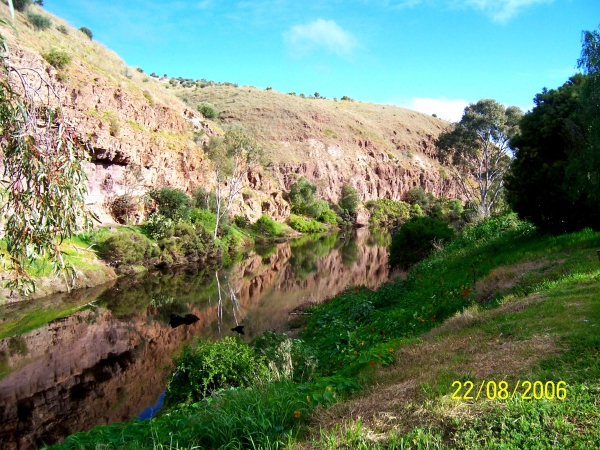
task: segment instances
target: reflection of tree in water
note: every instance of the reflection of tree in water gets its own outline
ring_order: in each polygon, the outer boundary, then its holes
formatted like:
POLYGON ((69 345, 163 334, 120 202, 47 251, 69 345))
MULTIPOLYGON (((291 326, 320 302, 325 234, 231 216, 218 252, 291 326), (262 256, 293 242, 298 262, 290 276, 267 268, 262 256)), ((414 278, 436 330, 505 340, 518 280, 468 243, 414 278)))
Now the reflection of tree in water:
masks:
POLYGON ((262 258, 263 262, 273 254, 277 251, 277 244, 274 243, 272 244, 256 245, 254 248, 255 253, 259 255, 262 258))
POLYGON ((355 239, 346 239, 338 242, 337 248, 340 253, 344 266, 349 267, 353 265, 357 261, 359 256, 357 243, 356 243, 355 239))
POLYGON ((290 242, 292 255, 289 261, 292 270, 296 278, 305 281, 310 274, 318 271, 317 258, 326 256, 334 246, 337 239, 337 235, 320 236, 321 235, 306 235, 290 242))
POLYGON ((391 244, 392 236, 387 230, 383 230, 373 229, 368 240, 367 241, 367 245, 371 247, 375 246, 382 247, 389 247, 391 244))
POLYGON ((184 314, 188 312, 188 303, 196 304, 204 303, 211 294, 216 294, 216 283, 212 276, 214 269, 187 267, 167 272, 151 273, 139 278, 125 278, 120 280, 113 287, 102 294, 98 301, 99 306, 107 307, 116 317, 126 317, 137 313, 146 312, 149 307, 155 307, 158 311, 154 318, 168 324, 170 314, 184 314))

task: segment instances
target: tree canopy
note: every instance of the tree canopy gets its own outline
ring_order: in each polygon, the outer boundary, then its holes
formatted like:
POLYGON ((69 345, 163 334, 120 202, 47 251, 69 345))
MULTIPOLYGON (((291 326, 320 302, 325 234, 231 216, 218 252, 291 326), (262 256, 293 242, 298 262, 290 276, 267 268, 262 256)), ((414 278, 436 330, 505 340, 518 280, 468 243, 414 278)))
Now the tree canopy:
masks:
MULTIPOLYGON (((26 294, 36 287, 27 270, 31 263, 49 258, 55 273, 63 273, 71 286, 76 274, 74 268, 63 259, 60 247, 61 242, 91 225, 93 217, 85 208, 86 182, 84 164, 89 156, 88 150, 73 128, 65 119, 59 107, 60 99, 42 73, 33 69, 25 76, 10 64, 6 42, 0 34, 0 155, 3 165, 2 194, 0 211, 3 221, 3 236, 6 243, 7 254, 3 259, 4 266, 12 271, 13 276, 8 283, 8 287, 17 289, 26 294)), ((1 25, 11 25, 7 20, 1 20, 1 25)))
POLYGON ((452 129, 441 134, 435 143, 438 148, 438 157, 444 162, 450 163, 463 194, 471 201, 476 203, 479 207, 480 216, 489 217, 501 193, 504 182, 504 178, 509 166, 511 149, 508 142, 518 129, 518 123, 522 113, 519 108, 512 106, 505 108, 495 100, 485 99, 466 107, 460 122, 456 123, 452 129))

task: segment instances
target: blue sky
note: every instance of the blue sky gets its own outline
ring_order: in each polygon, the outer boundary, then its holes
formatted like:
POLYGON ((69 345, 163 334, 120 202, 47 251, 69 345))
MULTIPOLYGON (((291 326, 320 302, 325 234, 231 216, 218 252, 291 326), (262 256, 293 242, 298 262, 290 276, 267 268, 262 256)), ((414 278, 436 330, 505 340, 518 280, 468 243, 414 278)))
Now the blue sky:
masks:
POLYGON ((556 88, 577 71, 576 62, 581 50, 581 31, 596 29, 600 21, 600 0, 349 0, 312 1, 272 0, 264 1, 172 0, 156 1, 44 0, 44 8, 66 20, 75 27, 87 26, 93 31, 95 39, 116 52, 130 65, 141 67, 148 73, 196 79, 203 78, 265 88, 270 85, 276 91, 310 94, 317 92, 329 98, 349 96, 357 100, 403 106, 457 121, 465 105, 486 97, 528 110, 532 105, 532 99, 543 87, 556 88))

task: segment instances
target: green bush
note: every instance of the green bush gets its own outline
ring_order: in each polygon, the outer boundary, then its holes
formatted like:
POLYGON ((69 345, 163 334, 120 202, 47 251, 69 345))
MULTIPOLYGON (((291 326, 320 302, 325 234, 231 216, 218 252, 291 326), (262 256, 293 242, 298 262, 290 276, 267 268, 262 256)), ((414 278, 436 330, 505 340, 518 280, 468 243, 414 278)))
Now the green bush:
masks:
POLYGON ((257 355, 252 348, 238 338, 226 337, 219 341, 198 340, 194 344, 185 346, 180 356, 174 359, 175 370, 166 386, 165 404, 191 403, 196 402, 220 389, 235 387, 248 387, 267 377, 267 368, 262 358, 257 355))
POLYGON ((203 209, 208 210, 214 213, 216 212, 216 195, 214 192, 208 191, 201 186, 193 191, 192 196, 193 202, 193 206, 203 209))
POLYGON ((309 182, 306 178, 302 177, 290 186, 290 190, 287 197, 291 205, 292 212, 296 214, 306 214, 308 206, 314 203, 317 187, 309 182))
POLYGON ((36 31, 39 31, 49 29, 52 25, 52 21, 47 17, 43 15, 31 12, 27 12, 27 19, 33 26, 36 31))
POLYGON ((334 211, 328 209, 324 211, 323 211, 318 218, 318 220, 324 223, 335 225, 337 224, 337 216, 334 211))
POLYGON ((446 223, 429 217, 414 217, 404 224, 393 238, 390 248, 389 263, 392 267, 398 266, 406 268, 427 257, 434 249, 433 241, 448 242, 454 237, 455 233, 446 223))
POLYGON ((306 215, 311 217, 316 218, 320 217, 323 212, 329 210, 329 204, 323 200, 319 200, 307 205, 306 210, 306 215))
POLYGON ((189 219, 192 224, 196 224, 201 226, 208 232, 213 232, 216 224, 216 215, 212 212, 205 209, 199 208, 193 208, 190 213, 189 219))
POLYGON ((289 218, 290 226, 294 229, 301 232, 306 233, 318 233, 327 231, 327 228, 323 225, 315 220, 307 220, 301 217, 294 214, 291 214, 289 218))
POLYGON ((241 229, 245 229, 249 227, 250 223, 249 219, 246 217, 242 215, 236 215, 233 220, 234 220, 235 225, 241 229))
POLYGON ((91 40, 92 40, 93 36, 93 34, 91 30, 89 28, 85 27, 80 27, 79 30, 80 31, 84 34, 91 40))
POLYGON ((412 205, 418 204, 423 211, 427 212, 430 206, 431 200, 430 196, 420 187, 416 187, 409 190, 405 197, 406 201, 412 205))
POLYGON ((276 222, 267 216, 263 215, 253 224, 252 228, 254 232, 260 235, 271 237, 277 236, 281 234, 281 225, 276 222))
POLYGON ((132 232, 120 231, 108 237, 104 242, 99 244, 99 253, 101 257, 112 265, 118 266, 122 264, 134 264, 142 262, 152 255, 152 247, 151 242, 146 236, 132 232))
POLYGON ((214 105, 208 102, 202 102, 197 105, 198 112, 199 111, 205 118, 212 119, 216 118, 218 115, 218 111, 214 105))
POLYGON ((189 217, 190 211, 191 199, 183 191, 165 186, 161 188, 152 190, 148 192, 149 197, 156 201, 158 208, 158 212, 165 217, 174 221, 185 220, 189 217))
POLYGON ((358 193, 356 189, 349 185, 344 185, 342 189, 341 197, 338 204, 342 210, 347 210, 350 214, 354 214, 359 203, 359 198, 358 193))
POLYGON ((197 228, 187 223, 176 224, 173 230, 173 236, 177 238, 175 242, 174 250, 178 253, 184 256, 196 255, 200 255, 205 253, 208 246, 211 244, 212 240, 209 234, 201 227, 197 228))
POLYGON ((63 25, 59 25, 56 27, 57 31, 61 32, 63 34, 68 35, 69 33, 67 27, 63 25))
POLYGON ((32 2, 31 0, 13 0, 13 6, 15 10, 23 13, 32 2))
POLYGON ((407 220, 410 216, 410 205, 407 203, 384 198, 367 202, 367 206, 371 211, 371 217, 369 221, 371 227, 376 228, 391 228, 399 226, 407 220))
POLYGON ((148 235, 154 239, 157 240, 163 239, 172 236, 173 230, 173 221, 158 213, 153 213, 148 219, 144 225, 145 230, 147 235, 148 235))
POLYGON ((43 54, 44 59, 51 65, 57 69, 64 69, 71 61, 71 56, 67 53, 63 51, 56 49, 51 49, 49 53, 43 54))

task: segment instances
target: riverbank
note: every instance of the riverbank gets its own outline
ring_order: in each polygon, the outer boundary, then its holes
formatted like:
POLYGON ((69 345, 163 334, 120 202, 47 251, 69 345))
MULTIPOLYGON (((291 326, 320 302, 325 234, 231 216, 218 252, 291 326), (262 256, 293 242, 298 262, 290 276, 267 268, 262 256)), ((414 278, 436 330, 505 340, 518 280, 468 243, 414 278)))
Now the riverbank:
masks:
POLYGON ((582 328, 600 326, 600 299, 597 294, 600 272, 595 251, 600 244, 600 233, 585 231, 557 236, 541 235, 529 225, 509 217, 490 221, 466 231, 463 236, 412 269, 407 280, 384 284, 375 291, 363 288, 348 289, 325 304, 311 308, 304 322, 293 325, 302 329, 302 337, 291 342, 291 353, 281 353, 286 338, 275 338, 270 359, 264 360, 265 351, 256 353, 257 361, 271 361, 274 367, 291 357, 292 370, 273 379, 257 378, 245 389, 230 387, 203 400, 172 404, 156 419, 102 427, 73 436, 57 448, 93 448, 100 443, 107 448, 154 448, 159 445, 243 448, 278 448, 283 446, 307 448, 397 448, 401 443, 407 448, 419 448, 428 445, 438 448, 477 448, 487 441, 521 443, 550 442, 558 436, 565 445, 574 442, 576 447, 600 442, 596 409, 589 409, 598 399, 597 335, 582 328), (569 394, 564 401, 518 399, 503 403, 461 401, 450 399, 456 389, 455 381, 479 383, 485 377, 514 386, 518 379, 556 383, 564 381, 569 394), (360 418, 353 414, 355 403, 363 401, 360 418), (512 420, 526 410, 528 421, 512 420), (362 386, 349 403, 343 400, 362 386), (557 413, 559 422, 546 422, 557 413))

